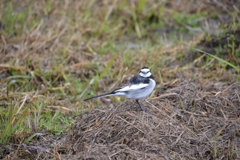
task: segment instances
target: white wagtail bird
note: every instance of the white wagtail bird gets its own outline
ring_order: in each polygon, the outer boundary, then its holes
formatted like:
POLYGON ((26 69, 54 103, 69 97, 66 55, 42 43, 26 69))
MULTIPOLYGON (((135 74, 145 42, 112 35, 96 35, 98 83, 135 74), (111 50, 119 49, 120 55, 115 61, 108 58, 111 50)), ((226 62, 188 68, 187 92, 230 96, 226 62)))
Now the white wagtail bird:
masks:
POLYGON ((155 87, 156 83, 152 74, 151 73, 150 69, 146 67, 143 67, 140 71, 139 73, 134 76, 125 84, 109 93, 107 93, 100 95, 88 98, 83 101, 85 101, 96 98, 110 96, 121 95, 131 99, 135 99, 140 108, 144 111, 146 109, 140 105, 139 100, 144 98, 150 95, 155 87))

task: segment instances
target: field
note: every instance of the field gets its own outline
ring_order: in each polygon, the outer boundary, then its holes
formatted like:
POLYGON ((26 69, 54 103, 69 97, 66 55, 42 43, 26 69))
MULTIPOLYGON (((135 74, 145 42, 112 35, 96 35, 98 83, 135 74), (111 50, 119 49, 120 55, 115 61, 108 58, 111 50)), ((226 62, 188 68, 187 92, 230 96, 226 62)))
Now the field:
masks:
POLYGON ((67 1, 63 0, 33 1, 2 0, 0 4, 0 153, 0 159, 176 159, 240 159, 240 5, 239 1, 179 0, 137 0, 67 1), (141 102, 146 107, 146 112, 140 111, 136 104, 133 100, 118 96, 84 102, 83 99, 111 91, 126 81, 144 66, 149 67, 154 75, 157 85, 153 93, 141 102))

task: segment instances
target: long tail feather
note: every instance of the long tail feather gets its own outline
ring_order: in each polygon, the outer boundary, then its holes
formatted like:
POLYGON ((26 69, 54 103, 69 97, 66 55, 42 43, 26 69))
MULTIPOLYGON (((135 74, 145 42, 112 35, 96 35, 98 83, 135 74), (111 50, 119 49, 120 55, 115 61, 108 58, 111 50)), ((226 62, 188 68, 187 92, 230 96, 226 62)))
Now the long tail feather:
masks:
POLYGON ((109 96, 113 95, 111 93, 107 93, 105 94, 101 94, 103 95, 94 96, 83 100, 86 101, 91 100, 91 99, 103 97, 109 96))

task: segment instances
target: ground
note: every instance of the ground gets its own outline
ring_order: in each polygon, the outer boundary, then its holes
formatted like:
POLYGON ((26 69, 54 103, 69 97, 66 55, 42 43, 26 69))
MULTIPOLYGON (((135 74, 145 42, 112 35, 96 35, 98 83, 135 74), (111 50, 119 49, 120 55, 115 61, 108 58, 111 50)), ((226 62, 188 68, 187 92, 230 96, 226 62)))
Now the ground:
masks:
POLYGON ((235 159, 239 157, 240 139, 240 125, 239 113, 240 115, 239 101, 240 83, 230 83, 210 82, 203 84, 198 82, 188 81, 177 81, 176 83, 165 85, 165 93, 176 93, 176 95, 166 95, 164 98, 158 97, 146 100, 143 104, 148 107, 146 112, 142 112, 130 101, 126 101, 117 106, 113 105, 98 107, 80 114, 77 118, 74 124, 63 140, 63 144, 68 150, 66 155, 62 153, 62 158, 85 159, 91 158, 96 159, 185 159, 213 159, 215 154, 224 159, 235 159))
POLYGON ((0 2, 0 32, 1 38, 0 43, 0 159, 240 159, 240 49, 240 22, 240 3, 236 1, 209 1, 179 0, 159 1, 150 0, 112 1, 62 1, 30 1, 22 2, 13 0, 0 2), (149 66, 158 84, 152 94, 141 102, 146 109, 145 113, 139 109, 134 101, 123 97, 112 97, 108 100, 100 99, 84 102, 84 98, 110 91, 127 81, 131 76, 139 72, 140 67, 149 66))

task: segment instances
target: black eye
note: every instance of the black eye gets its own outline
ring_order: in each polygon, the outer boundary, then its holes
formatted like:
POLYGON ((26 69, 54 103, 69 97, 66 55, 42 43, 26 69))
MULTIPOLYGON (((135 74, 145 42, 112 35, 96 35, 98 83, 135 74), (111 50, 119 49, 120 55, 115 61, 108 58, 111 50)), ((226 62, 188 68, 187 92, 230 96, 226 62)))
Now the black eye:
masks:
POLYGON ((146 72, 142 72, 141 70, 141 73, 146 74, 150 72, 151 71, 146 72))

